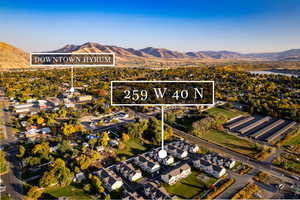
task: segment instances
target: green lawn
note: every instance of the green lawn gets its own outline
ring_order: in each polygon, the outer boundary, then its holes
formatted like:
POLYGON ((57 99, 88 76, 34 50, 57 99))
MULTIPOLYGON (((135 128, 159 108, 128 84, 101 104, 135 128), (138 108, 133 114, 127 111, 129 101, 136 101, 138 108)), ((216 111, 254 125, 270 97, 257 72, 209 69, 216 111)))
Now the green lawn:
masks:
POLYGON ((45 198, 49 199, 61 197, 63 196, 68 197, 71 199, 77 200, 94 199, 89 195, 82 189, 73 185, 68 185, 70 186, 60 187, 54 187, 46 190, 45 193, 45 198))
POLYGON ((280 145, 285 148, 289 151, 291 152, 300 154, 300 131, 298 130, 297 132, 291 133, 289 134, 293 134, 289 138, 283 141, 283 144, 280 145))
POLYGON ((139 154, 147 150, 147 147, 141 143, 138 139, 130 139, 124 144, 126 145, 124 149, 119 149, 118 151, 118 155, 129 157, 133 156, 137 154, 139 154))
POLYGON ((190 175, 186 178, 181 180, 175 184, 171 186, 165 183, 162 184, 165 189, 166 189, 168 193, 175 195, 180 198, 185 199, 193 199, 198 198, 203 194, 205 193, 209 186, 210 185, 216 181, 216 179, 209 176, 209 180, 204 183, 204 182, 198 180, 197 177, 201 172, 197 171, 192 171, 192 174, 190 175))
POLYGON ((283 146, 292 145, 296 145, 300 144, 300 132, 298 133, 297 133, 293 136, 283 143, 283 146))
POLYGON ((224 115, 229 119, 236 117, 245 113, 242 112, 234 109, 228 109, 217 107, 213 107, 215 108, 208 109, 207 112, 211 115, 218 113, 222 113, 224 115))
POLYGON ((201 135, 200 137, 213 143, 219 144, 220 145, 232 150, 243 154, 248 156, 253 157, 259 153, 259 152, 253 143, 245 139, 242 139, 234 135, 230 134, 220 131, 215 130, 211 130, 206 133, 201 135))

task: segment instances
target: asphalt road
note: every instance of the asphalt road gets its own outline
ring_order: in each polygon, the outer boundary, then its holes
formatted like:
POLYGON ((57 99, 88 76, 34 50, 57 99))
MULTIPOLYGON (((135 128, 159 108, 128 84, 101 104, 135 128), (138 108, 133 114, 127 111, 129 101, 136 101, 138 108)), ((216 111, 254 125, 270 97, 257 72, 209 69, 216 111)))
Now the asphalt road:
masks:
MULTIPOLYGON (((13 200, 17 199, 16 200, 20 199, 24 199, 23 195, 23 186, 22 188, 23 182, 17 177, 20 177, 20 172, 19 163, 15 156, 17 152, 16 139, 13 134, 11 129, 7 124, 9 121, 9 112, 7 112, 3 110, 4 114, 3 118, 4 122, 4 132, 6 133, 6 137, 5 139, 1 141, 1 145, 5 145, 9 148, 6 151, 8 163, 10 168, 9 172, 1 176, 2 181, 3 179, 3 183, 6 187, 6 191, 0 194, 2 195, 6 194, 10 194, 13 200)), ((6 104, 8 103, 6 98, 1 97, 1 102, 3 106, 4 109, 6 104)))

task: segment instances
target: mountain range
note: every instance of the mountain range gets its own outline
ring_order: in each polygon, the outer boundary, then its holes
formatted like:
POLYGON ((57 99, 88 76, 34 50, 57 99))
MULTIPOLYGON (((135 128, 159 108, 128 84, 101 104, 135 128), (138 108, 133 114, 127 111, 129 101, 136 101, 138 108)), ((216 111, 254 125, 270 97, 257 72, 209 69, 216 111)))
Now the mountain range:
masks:
POLYGON ((261 60, 270 60, 274 61, 287 60, 300 60, 300 49, 294 49, 280 52, 266 53, 256 53, 244 54, 236 52, 230 51, 203 51, 187 52, 183 52, 175 51, 163 48, 159 48, 149 47, 141 49, 125 48, 115 46, 107 45, 102 45, 98 43, 93 43, 89 42, 81 45, 67 45, 62 48, 49 52, 63 52, 67 53, 86 52, 111 52, 115 53, 117 57, 124 57, 129 56, 147 58, 153 58, 176 59, 209 59, 242 60, 250 60, 254 59, 261 60))
MULTIPOLYGON (((236 52, 230 51, 203 51, 185 52, 175 51, 163 48, 159 48, 149 47, 141 49, 127 48, 119 47, 111 45, 104 45, 97 43, 92 42, 88 42, 81 45, 77 45, 69 44, 59 49, 45 52, 60 53, 84 53, 82 52, 90 53, 113 52, 117 56, 117 61, 124 62, 122 61, 138 60, 140 59, 145 60, 150 59, 167 60, 171 60, 198 61, 211 61, 246 60, 275 61, 300 61, 300 49, 293 49, 285 51, 269 53, 254 53, 244 54, 236 52)), ((5 43, 0 42, 0 68, 19 67, 29 67, 29 54, 17 48, 5 43)))

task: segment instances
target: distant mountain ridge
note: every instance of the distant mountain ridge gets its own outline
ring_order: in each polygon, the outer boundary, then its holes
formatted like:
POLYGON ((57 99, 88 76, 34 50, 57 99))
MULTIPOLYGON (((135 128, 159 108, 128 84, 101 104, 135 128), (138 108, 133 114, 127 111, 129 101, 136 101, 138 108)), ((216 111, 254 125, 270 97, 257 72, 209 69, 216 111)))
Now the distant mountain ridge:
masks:
MULTIPOLYGON (((199 61, 203 62, 216 61, 237 60, 235 61, 243 60, 278 61, 300 61, 300 49, 293 49, 285 51, 280 52, 266 53, 258 53, 244 54, 236 52, 230 51, 205 51, 185 52, 175 51, 163 48, 146 47, 142 49, 126 48, 110 45, 103 45, 98 43, 92 42, 88 42, 81 45, 77 45, 69 44, 59 49, 52 51, 46 51, 44 52, 69 53, 82 53, 84 52, 89 53, 114 52, 119 61, 124 61, 128 63, 132 63, 126 61, 132 61, 136 62, 138 60, 157 59, 159 62, 161 58, 167 60, 169 59, 191 61, 199 61)), ((20 49, 6 43, 0 41, 0 68, 22 68, 29 67, 29 54, 20 49)))
POLYGON ((67 45, 62 48, 50 52, 74 53, 83 52, 110 52, 115 53, 117 57, 134 57, 151 58, 174 59, 213 59, 236 60, 265 60, 276 61, 300 60, 300 49, 293 49, 285 51, 280 52, 266 53, 254 53, 244 54, 236 52, 230 51, 205 51, 189 52, 185 52, 175 51, 163 48, 145 47, 147 48, 140 49, 126 48, 109 45, 102 45, 98 43, 90 42, 80 45, 67 45))

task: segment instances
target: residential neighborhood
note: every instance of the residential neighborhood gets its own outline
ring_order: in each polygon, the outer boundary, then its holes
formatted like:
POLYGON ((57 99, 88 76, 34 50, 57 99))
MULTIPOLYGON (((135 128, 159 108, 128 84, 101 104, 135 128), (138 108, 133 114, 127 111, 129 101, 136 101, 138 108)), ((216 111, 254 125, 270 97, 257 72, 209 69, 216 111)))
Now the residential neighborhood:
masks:
MULTIPOLYGON (((18 72, 8 72, 6 82, 1 89, 3 94, 1 98, 3 120, 4 138, 1 142, 1 158, 5 164, 5 170, 1 178, 1 194, 7 198, 22 199, 29 197, 33 199, 207 199, 259 198, 263 199, 276 198, 299 198, 299 192, 298 144, 299 130, 299 121, 296 116, 292 119, 279 112, 264 114, 257 112, 251 113, 246 106, 235 105, 236 100, 232 101, 226 95, 220 96, 213 106, 172 106, 164 107, 164 139, 162 147, 162 107, 145 107, 110 106, 109 83, 105 80, 112 75, 110 69, 99 71, 95 68, 84 72, 94 80, 98 80, 99 88, 87 83, 86 78, 76 80, 75 92, 69 92, 70 85, 67 81, 48 92, 41 93, 35 89, 25 92, 22 84, 12 85, 18 72), (92 78, 97 73, 107 76, 102 80, 92 78), (161 149, 167 152, 165 157, 160 156, 161 149), (249 198, 244 191, 249 191, 249 198)), ((216 83, 219 89, 227 81, 233 80, 226 77, 233 72, 227 72, 223 70, 213 72, 207 71, 199 72, 191 70, 190 74, 194 76, 218 74, 225 77, 216 83)), ((265 80, 265 76, 253 75, 240 71, 236 76, 250 76, 249 80, 265 80)), ((146 72, 138 70, 138 74, 153 79, 156 72, 152 70, 146 72)), ((32 84, 30 73, 43 77, 39 72, 25 72, 30 76, 21 79, 32 84)), ((135 74, 137 69, 126 69, 122 76, 135 74)), ((184 71, 176 70, 182 73, 182 77, 177 79, 182 81, 186 78, 184 71)), ((221 89, 220 92, 228 93, 229 89, 221 89)), ((45 82, 41 77, 40 86, 45 82)))

